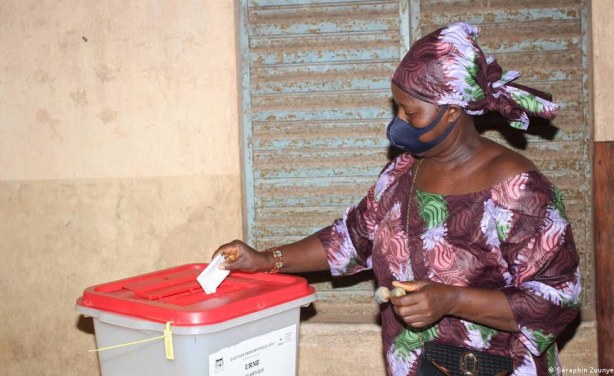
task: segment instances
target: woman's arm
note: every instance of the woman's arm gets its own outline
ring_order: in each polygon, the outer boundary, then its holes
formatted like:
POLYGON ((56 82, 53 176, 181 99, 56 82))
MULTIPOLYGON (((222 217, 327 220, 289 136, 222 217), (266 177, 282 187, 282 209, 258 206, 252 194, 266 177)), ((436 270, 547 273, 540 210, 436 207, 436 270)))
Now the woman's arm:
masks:
POLYGON ((452 286, 428 281, 414 281, 412 282, 393 282, 393 286, 405 289, 408 293, 401 297, 391 297, 395 312, 408 324, 414 327, 424 327, 434 323, 444 316, 452 316, 500 330, 516 333, 519 329, 507 298, 503 292, 491 289, 452 286))
MULTIPOLYGON (((324 248, 317 235, 313 234, 297 242, 277 247, 276 248, 282 252, 283 267, 279 270, 285 273, 293 273, 328 270, 329 266, 324 248)), ((274 266, 275 261, 272 255, 267 252, 260 252, 238 240, 220 246, 214 255, 222 253, 226 260, 220 267, 229 270, 240 270, 256 272, 265 272, 271 270, 274 266)))

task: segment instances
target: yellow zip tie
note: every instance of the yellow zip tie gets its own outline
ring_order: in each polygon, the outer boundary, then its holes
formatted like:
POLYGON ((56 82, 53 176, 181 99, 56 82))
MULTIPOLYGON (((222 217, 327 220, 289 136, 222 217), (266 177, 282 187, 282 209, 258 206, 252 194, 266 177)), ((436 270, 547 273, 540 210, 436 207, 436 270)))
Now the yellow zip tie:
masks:
POLYGON ((164 337, 165 349, 166 359, 169 360, 174 360, 174 352, 172 336, 171 323, 173 322, 167 322, 166 325, 164 332, 163 339, 164 337))
POLYGON ((108 350, 118 348, 125 347, 142 343, 148 342, 165 338, 164 334, 163 336, 160 336, 142 340, 111 346, 96 349, 90 350, 87 351, 89 352, 96 352, 108 350))
POLYGON ((164 339, 166 359, 170 360, 174 360, 174 351, 172 337, 172 333, 171 326, 172 322, 167 322, 162 336, 159 336, 137 341, 115 345, 96 349, 90 350, 87 352, 97 352, 104 351, 117 348, 125 347, 157 340, 164 339))

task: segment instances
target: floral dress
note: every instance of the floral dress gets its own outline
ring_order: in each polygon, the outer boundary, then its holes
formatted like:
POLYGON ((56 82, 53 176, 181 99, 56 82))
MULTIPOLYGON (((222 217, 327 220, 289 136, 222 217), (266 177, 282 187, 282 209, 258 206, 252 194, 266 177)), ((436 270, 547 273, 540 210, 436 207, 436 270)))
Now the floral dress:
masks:
POLYGON ((373 269, 377 285, 391 287, 392 281, 428 280, 450 285, 497 289, 506 295, 521 331, 515 333, 505 332, 465 320, 447 316, 425 330, 413 331, 394 312, 390 302, 381 306, 382 334, 388 374, 396 376, 415 375, 423 341, 433 341, 513 357, 514 375, 536 375, 561 374, 555 337, 578 315, 580 284, 579 259, 559 190, 537 171, 524 172, 481 191, 459 195, 442 195, 418 191, 410 198, 412 155, 403 154, 388 164, 366 196, 358 205, 349 208, 343 217, 317 233, 327 252, 328 261, 333 275, 353 274, 366 269, 373 269), (411 206, 407 219, 408 201, 411 206))

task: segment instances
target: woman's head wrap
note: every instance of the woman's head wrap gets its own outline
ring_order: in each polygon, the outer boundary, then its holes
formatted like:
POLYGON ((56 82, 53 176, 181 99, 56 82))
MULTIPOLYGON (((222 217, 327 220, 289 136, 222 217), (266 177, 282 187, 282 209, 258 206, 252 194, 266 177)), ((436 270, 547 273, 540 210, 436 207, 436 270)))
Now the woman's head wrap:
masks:
POLYGON ((548 94, 513 83, 521 75, 515 71, 503 72, 493 56, 485 56, 475 39, 479 33, 479 28, 463 22, 458 22, 437 30, 414 43, 393 74, 392 82, 409 94, 421 100, 438 105, 451 104, 462 108, 470 115, 480 115, 487 111, 499 111, 509 122, 513 128, 527 129, 529 122, 528 114, 552 120, 560 107, 551 101, 548 94))

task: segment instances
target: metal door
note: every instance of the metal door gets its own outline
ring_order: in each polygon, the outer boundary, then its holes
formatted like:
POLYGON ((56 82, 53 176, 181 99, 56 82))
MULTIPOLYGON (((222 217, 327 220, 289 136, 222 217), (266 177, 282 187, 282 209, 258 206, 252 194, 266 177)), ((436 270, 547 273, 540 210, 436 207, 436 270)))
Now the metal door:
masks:
MULTIPOLYGON (((300 239, 329 224, 362 198, 390 156, 384 129, 392 116, 390 86, 390 76, 412 40, 450 22, 463 20, 481 26, 480 44, 486 52, 495 55, 503 68, 519 70, 523 75, 520 81, 552 93, 563 109, 551 127, 531 126, 528 133, 515 132, 509 127, 480 128, 484 135, 515 148, 533 160, 563 191, 581 256, 585 280, 585 318, 594 315, 592 285, 588 269, 592 255, 589 144, 587 69, 587 3, 581 0, 289 0, 240 0, 241 72, 243 114, 244 188, 247 240, 259 248, 282 244, 300 239)), ((375 316, 377 308, 371 301, 372 285, 359 278, 333 290, 330 281, 316 282, 321 316, 344 316, 345 320, 375 316)))

